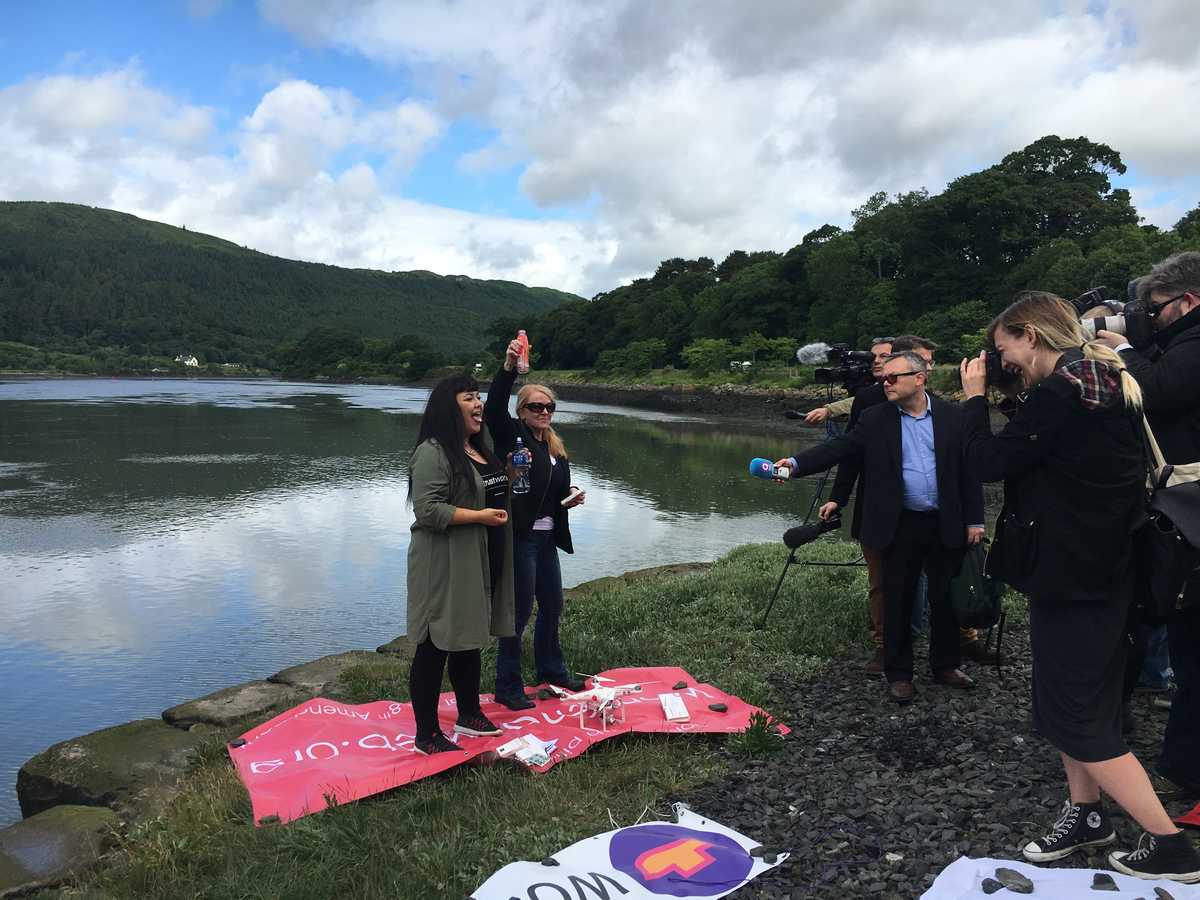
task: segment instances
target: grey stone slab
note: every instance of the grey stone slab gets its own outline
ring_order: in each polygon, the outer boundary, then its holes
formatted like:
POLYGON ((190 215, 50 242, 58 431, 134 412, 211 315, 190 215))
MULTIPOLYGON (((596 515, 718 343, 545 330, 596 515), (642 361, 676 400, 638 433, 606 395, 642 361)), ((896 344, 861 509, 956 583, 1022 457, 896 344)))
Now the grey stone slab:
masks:
POLYGON ((42 887, 50 886, 74 874, 95 866, 103 853, 110 845, 120 821, 116 813, 106 808, 74 805, 60 805, 0 830, 0 898, 13 896, 42 887))
POLYGON ((293 686, 265 681, 255 681, 224 689, 170 708, 161 714, 165 722, 178 728, 186 728, 200 724, 222 727, 230 725, 247 717, 262 714, 277 706, 299 703, 308 697, 307 692, 293 686))

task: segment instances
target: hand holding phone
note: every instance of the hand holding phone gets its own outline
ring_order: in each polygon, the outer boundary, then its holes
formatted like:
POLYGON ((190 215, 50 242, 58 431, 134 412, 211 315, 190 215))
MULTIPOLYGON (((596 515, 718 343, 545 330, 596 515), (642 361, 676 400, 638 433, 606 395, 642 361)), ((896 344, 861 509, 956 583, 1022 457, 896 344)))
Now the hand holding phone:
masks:
POLYGON ((570 492, 561 502, 561 506, 565 507, 571 507, 582 504, 587 494, 577 487, 572 486, 570 492))

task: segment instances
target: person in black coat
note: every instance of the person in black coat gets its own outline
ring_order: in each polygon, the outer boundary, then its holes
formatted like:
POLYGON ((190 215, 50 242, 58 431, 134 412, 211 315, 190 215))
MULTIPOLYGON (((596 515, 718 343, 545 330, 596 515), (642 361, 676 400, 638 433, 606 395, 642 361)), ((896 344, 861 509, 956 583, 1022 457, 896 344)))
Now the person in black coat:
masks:
POLYGON ((539 608, 534 629, 534 659, 537 679, 573 691, 581 690, 585 683, 567 670, 559 638, 559 625, 564 602, 558 552, 574 553, 567 511, 584 503, 582 491, 567 500, 573 489, 567 452, 552 423, 557 401, 549 387, 526 383, 517 394, 517 418, 509 417, 508 402, 517 376, 516 364, 522 346, 515 340, 507 348, 505 361, 491 383, 484 407, 484 417, 497 454, 505 459, 514 451, 518 437, 531 455, 530 491, 511 495, 512 530, 514 538, 514 576, 516 599, 516 637, 500 639, 497 660, 495 700, 513 710, 529 709, 535 705, 525 692, 521 669, 522 633, 532 615, 535 597, 539 608))
MULTIPOLYGON (((1144 350, 1134 350, 1121 335, 1101 331, 1096 337, 1117 350, 1141 388, 1146 416, 1168 463, 1181 464, 1200 460, 1200 252, 1182 252, 1162 261, 1138 282, 1138 295, 1153 316, 1154 344, 1144 350)), ((1171 702, 1171 710, 1157 767, 1159 773, 1194 796, 1200 796, 1200 578, 1193 578, 1187 587, 1181 608, 1167 619, 1168 645, 1177 688, 1171 702)))
MULTIPOLYGON (((891 355, 883 366, 884 388, 889 402, 867 408, 848 433, 778 462, 799 475, 816 473, 845 460, 860 462, 862 486, 858 500, 861 544, 878 551, 883 558, 884 618, 884 670, 891 698, 903 704, 913 700, 912 638, 909 623, 921 568, 927 570, 931 608, 930 665, 936 681, 964 689, 975 685, 960 669, 958 629, 949 600, 948 585, 959 569, 965 544, 982 540, 984 515, 981 485, 969 477, 962 462, 962 414, 957 405, 929 396, 926 391, 927 363, 913 351, 891 355)), ((823 506, 820 514, 826 519, 836 511, 836 503, 823 506)))
POLYGON ((1165 812, 1142 766, 1124 744, 1120 724, 1127 612, 1133 597, 1132 533, 1142 520, 1145 474, 1139 427, 1140 390, 1116 353, 1098 342, 1085 343, 1072 306, 1050 293, 1024 293, 993 322, 988 332, 1006 367, 1020 371, 1028 394, 1002 432, 992 435, 987 401, 985 356, 961 363, 967 421, 967 465, 983 481, 1005 481, 1005 502, 989 564, 995 574, 1030 597, 1030 644, 1033 656, 1033 718, 1036 731, 1060 751, 1070 792, 1061 815, 1046 835, 1025 845, 1023 856, 1036 863, 1057 860, 1083 849, 1115 843, 1116 834, 1100 802, 1101 789, 1118 802, 1147 833, 1136 851, 1110 853, 1109 863, 1125 874, 1182 880, 1200 879, 1200 855, 1165 812))

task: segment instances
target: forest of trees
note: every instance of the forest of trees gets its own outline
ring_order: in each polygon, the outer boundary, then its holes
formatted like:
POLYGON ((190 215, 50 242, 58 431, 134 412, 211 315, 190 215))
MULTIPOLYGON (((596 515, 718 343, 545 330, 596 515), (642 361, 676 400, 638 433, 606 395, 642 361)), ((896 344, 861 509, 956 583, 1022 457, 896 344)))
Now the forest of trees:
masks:
POLYGON ((352 332, 359 340, 373 342, 363 361, 397 359, 417 337, 447 354, 467 356, 483 346, 488 325, 499 315, 538 314, 576 296, 549 289, 426 272, 385 272, 290 261, 245 249, 228 241, 109 210, 59 203, 0 202, 0 359, 30 349, 117 364, 131 359, 170 360, 180 354, 195 354, 204 365, 237 364, 252 368, 295 368, 296 360, 286 355, 316 327, 352 332), (400 349, 383 346, 403 338, 400 349))
POLYGON ((786 253, 735 251, 718 264, 709 258, 664 260, 653 275, 587 300, 569 301, 536 317, 497 320, 492 329, 491 352, 498 352, 519 326, 530 332, 540 367, 643 371, 668 364, 701 373, 726 368, 731 358, 785 361, 806 341, 846 342, 863 348, 873 336, 914 331, 938 341, 947 360, 980 349, 982 328, 1019 290, 1037 288, 1073 297, 1094 286, 1107 285, 1121 298, 1128 280, 1145 273, 1153 263, 1180 249, 1200 249, 1200 208, 1188 214, 1169 231, 1142 224, 1126 190, 1113 188, 1109 176, 1127 170, 1115 149, 1085 139, 1046 136, 984 170, 954 179, 940 194, 917 191, 890 196, 880 191, 853 212, 853 226, 845 230, 828 224, 812 231, 786 253))
POLYGON ((986 322, 1021 289, 1038 288, 1072 297, 1101 284, 1122 295, 1126 282, 1174 251, 1200 248, 1200 207, 1166 231, 1141 222, 1126 190, 1113 187, 1109 176, 1127 171, 1117 151, 1101 143, 1050 135, 1006 156, 996 165, 955 179, 941 192, 876 193, 853 211, 851 228, 823 225, 786 252, 736 250, 719 263, 709 258, 664 260, 653 275, 586 299, 549 289, 421 272, 354 270, 274 258, 213 237, 107 210, 57 203, 0 203, 0 368, 68 368, 75 371, 151 370, 181 354, 196 354, 211 372, 235 366, 305 377, 417 379, 436 366, 498 356, 519 327, 529 331, 538 367, 643 373, 666 365, 709 376, 741 358, 783 366, 806 341, 846 342, 863 348, 874 335, 916 332, 938 340, 945 360, 979 349, 986 322))

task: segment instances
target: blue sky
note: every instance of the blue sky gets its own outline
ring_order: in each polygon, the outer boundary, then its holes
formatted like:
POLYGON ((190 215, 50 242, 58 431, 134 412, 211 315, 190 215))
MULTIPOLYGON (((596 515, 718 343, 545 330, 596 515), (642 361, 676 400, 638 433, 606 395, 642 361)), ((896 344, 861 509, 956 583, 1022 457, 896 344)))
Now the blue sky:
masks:
POLYGON ((114 208, 212 233, 279 255, 346 265, 503 277, 591 294, 647 272, 666 256, 722 256, 734 249, 786 249, 823 222, 848 223, 850 210, 877 190, 941 189, 950 178, 980 168, 1045 134, 1086 135, 1120 150, 1131 171, 1122 179, 1147 221, 1168 227, 1200 199, 1194 102, 1200 71, 1192 28, 1200 18, 1191 0, 1132 3, 1068 0, 1016 0, 1003 6, 931 0, 850 0, 843 4, 766 0, 747 6, 678 0, 608 2, 311 0, 187 0, 38 3, 13 0, 0 35, 0 199, 64 200, 114 208))

